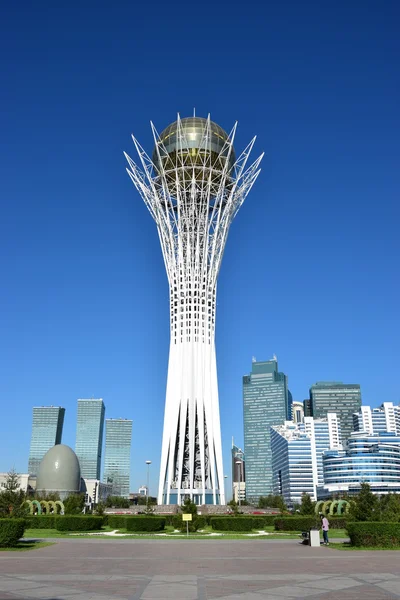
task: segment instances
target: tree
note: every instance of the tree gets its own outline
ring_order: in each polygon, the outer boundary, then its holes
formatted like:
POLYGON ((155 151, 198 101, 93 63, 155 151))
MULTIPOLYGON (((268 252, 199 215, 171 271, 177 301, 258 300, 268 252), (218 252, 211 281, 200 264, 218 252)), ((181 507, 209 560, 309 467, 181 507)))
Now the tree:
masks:
POLYGON ((259 498, 258 507, 261 508, 276 508, 282 511, 287 511, 287 507, 283 498, 281 495, 270 495, 259 498))
POLYGON ((128 499, 124 497, 118 496, 109 496, 106 501, 106 506, 108 507, 121 508, 129 508, 130 504, 128 499))
POLYGON ((157 503, 157 499, 153 497, 148 496, 150 497, 139 495, 138 494, 137 500, 137 504, 140 505, 156 505, 157 503))
POLYGON ((362 482, 360 492, 352 500, 350 504, 349 515, 349 520, 362 521, 380 521, 380 510, 378 497, 371 492, 370 484, 362 482))
POLYGON ((60 497, 59 493, 55 491, 51 492, 46 492, 44 489, 40 494, 36 493, 34 495, 34 499, 35 499, 39 501, 43 501, 41 500, 47 501, 51 500, 52 501, 60 501, 60 497))
POLYGON ((103 516, 105 512, 105 503, 101 502, 100 502, 96 505, 95 509, 96 515, 101 516, 103 516))
POLYGON ((381 517, 383 521, 399 522, 400 518, 400 494, 390 493, 385 495, 382 495, 379 501, 379 510, 381 517))
POLYGON ((64 500, 64 506, 65 514, 82 514, 85 504, 85 494, 72 494, 64 500))
POLYGON ((28 510, 27 506, 22 506, 26 498, 26 494, 20 487, 20 478, 13 468, 8 473, 5 481, 2 485, 0 493, 0 517, 22 517, 27 514, 28 510))
POLYGON ((184 502, 181 507, 182 513, 190 513, 193 515, 197 515, 197 508, 196 504, 191 501, 188 497, 184 502))
POLYGON ((305 516, 308 515, 314 515, 315 513, 315 504, 311 499, 310 495, 306 493, 303 493, 301 499, 300 509, 299 510, 300 514, 305 516))

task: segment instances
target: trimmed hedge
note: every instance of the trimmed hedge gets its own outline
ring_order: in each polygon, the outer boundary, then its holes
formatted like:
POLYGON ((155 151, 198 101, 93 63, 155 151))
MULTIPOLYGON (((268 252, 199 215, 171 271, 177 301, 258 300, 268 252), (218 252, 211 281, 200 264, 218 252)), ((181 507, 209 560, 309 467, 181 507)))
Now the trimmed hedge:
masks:
POLYGON ((215 517, 211 518, 211 526, 213 530, 226 531, 251 531, 252 529, 263 530, 266 525, 264 517, 246 516, 230 516, 226 517, 215 517))
POLYGON ((101 530, 103 523, 103 516, 65 515, 64 516, 56 517, 55 520, 56 529, 59 531, 86 531, 101 530))
POLYGON ((166 521, 165 517, 151 516, 142 516, 130 517, 126 518, 125 525, 127 531, 136 532, 148 532, 161 531, 165 529, 165 525, 166 521))
POLYGON ((126 520, 130 518, 135 518, 124 515, 108 515, 108 526, 112 528, 113 529, 119 529, 126 528, 126 520))
POLYGON ((39 515, 35 516, 26 517, 25 520, 26 524, 26 528, 31 529, 56 529, 55 521, 56 517, 52 515, 39 515))
POLYGON ((16 546, 19 540, 23 537, 25 528, 25 519, 13 519, 2 518, 0 521, 0 547, 9 547, 16 546))
POLYGON ((341 517, 331 516, 327 516, 329 522, 330 528, 331 529, 346 529, 347 524, 347 520, 345 517, 341 517))
POLYGON ((207 523, 205 516, 199 515, 193 515, 193 520, 187 522, 182 520, 182 515, 174 515, 172 522, 173 527, 183 532, 187 532, 187 528, 191 532, 195 532, 199 529, 203 529, 207 523))
MULTIPOLYGON (((320 517, 314 516, 293 516, 289 517, 279 517, 274 519, 275 531, 306 531, 314 527, 320 528, 321 524, 320 517)), ((342 517, 327 516, 330 529, 346 529, 346 519, 342 517)))
POLYGON ((275 518, 274 525, 276 531, 306 531, 312 528, 316 527, 320 528, 320 518, 313 516, 294 516, 292 517, 285 517, 275 518))
POLYGON ((350 540, 352 546, 364 546, 371 547, 376 546, 387 547, 400 546, 400 523, 388 522, 351 522, 347 524, 347 530, 350 540))

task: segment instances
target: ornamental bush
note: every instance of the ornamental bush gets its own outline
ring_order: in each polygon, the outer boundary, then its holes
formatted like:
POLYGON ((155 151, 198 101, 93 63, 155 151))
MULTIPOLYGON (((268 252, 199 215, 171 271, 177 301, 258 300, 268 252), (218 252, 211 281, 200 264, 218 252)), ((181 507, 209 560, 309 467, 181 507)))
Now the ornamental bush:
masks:
POLYGON ((348 518, 344 517, 328 516, 330 515, 327 516, 329 523, 330 529, 346 529, 348 518))
POLYGON ((4 518, 0 519, 0 547, 11 547, 17 545, 19 539, 23 537, 25 528, 25 519, 10 518, 12 519, 4 518))
POLYGON ((234 531, 238 532, 243 531, 251 531, 252 529, 263 530, 266 525, 264 517, 248 516, 230 516, 226 517, 211 517, 211 523, 212 529, 222 531, 234 531))
POLYGON ((125 525, 127 531, 134 532, 150 532, 161 531, 165 529, 165 525, 166 521, 165 517, 151 516, 136 516, 126 518, 125 525))
POLYGON ((172 524, 174 528, 179 530, 185 534, 187 530, 192 533, 198 531, 198 529, 202 529, 206 526, 207 522, 206 517, 198 515, 193 515, 192 521, 183 521, 182 515, 174 515, 172 520, 172 524))
MULTIPOLYGON (((312 528, 321 528, 321 522, 320 517, 316 516, 303 516, 277 517, 274 518, 275 531, 306 531, 312 528)), ((342 517, 336 517, 327 515, 330 529, 345 529, 347 520, 342 517)))
POLYGON ((57 531, 72 531, 76 532, 81 531, 88 531, 101 530, 103 523, 103 517, 99 516, 89 516, 81 515, 83 516, 73 515, 66 515, 62 516, 55 517, 55 523, 57 531))
POLYGON ((56 529, 55 520, 56 516, 52 515, 37 515, 35 516, 30 516, 25 518, 26 528, 31 529, 56 529))
POLYGON ((294 516, 292 517, 283 517, 275 518, 274 525, 276 531, 306 531, 310 529, 315 527, 320 528, 320 518, 316 516, 294 516))
POLYGON ((370 547, 377 546, 387 547, 400 546, 400 523, 386 522, 370 522, 349 522, 347 525, 347 530, 350 540, 352 546, 368 546, 370 547))
POLYGON ((108 515, 108 526, 112 528, 113 529, 121 529, 126 528, 126 522, 127 518, 134 518, 124 515, 108 515))

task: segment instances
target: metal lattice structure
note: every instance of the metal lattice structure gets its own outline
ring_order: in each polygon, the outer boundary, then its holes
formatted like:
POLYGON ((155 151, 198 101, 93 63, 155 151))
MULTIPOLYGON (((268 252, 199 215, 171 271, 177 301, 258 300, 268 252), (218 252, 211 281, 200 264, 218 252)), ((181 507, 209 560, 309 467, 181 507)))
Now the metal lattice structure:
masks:
POLYGON ((125 152, 129 164, 128 173, 156 223, 158 231, 170 288, 170 348, 158 499, 159 504, 179 504, 188 497, 198 504, 225 504, 215 345, 215 320, 217 279, 230 225, 258 175, 262 154, 250 167, 246 167, 255 137, 236 160, 233 145, 237 123, 229 135, 209 118, 194 117, 182 119, 177 120, 159 135, 151 122, 155 146, 152 158, 148 156, 137 140, 132 136, 141 164, 141 170, 125 152))

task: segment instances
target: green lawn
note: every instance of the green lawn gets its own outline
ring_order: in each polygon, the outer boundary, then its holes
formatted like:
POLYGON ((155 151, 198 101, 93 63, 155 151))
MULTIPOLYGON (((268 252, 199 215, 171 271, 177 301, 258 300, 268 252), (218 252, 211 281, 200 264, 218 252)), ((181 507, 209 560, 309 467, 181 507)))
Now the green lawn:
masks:
POLYGON ((28 551, 37 549, 53 545, 53 542, 35 541, 19 541, 17 546, 8 548, 0 548, 0 551, 4 551, 19 552, 28 551))
MULTIPOLYGON (((199 532, 189 534, 191 539, 266 539, 274 540, 279 539, 300 539, 300 532, 275 532, 274 526, 266 526, 264 529, 268 535, 247 535, 250 533, 256 534, 256 531, 250 532, 230 532, 214 531, 211 526, 207 526, 199 532), (213 533, 222 535, 209 535, 213 533)), ((26 529, 24 536, 26 538, 56 538, 75 537, 91 539, 95 538, 106 539, 110 539, 110 536, 103 535, 98 535, 94 536, 84 532, 68 533, 70 532, 61 532, 51 529, 26 529)), ((163 532, 147 533, 149 532, 137 533, 129 532, 125 529, 119 529, 118 532, 126 534, 126 537, 116 538, 119 539, 134 539, 140 537, 142 540, 144 537, 152 539, 157 538, 164 538, 166 533, 170 539, 186 537, 186 533, 175 532, 173 526, 167 526, 163 532)), ((347 538, 345 530, 330 530, 330 538, 347 538)), ((104 533, 112 531, 112 528, 107 526, 103 528, 104 533)))
POLYGON ((400 551, 400 546, 386 547, 378 546, 374 547, 368 546, 369 547, 362 546, 358 547, 349 545, 351 544, 347 542, 343 543, 333 543, 328 546, 332 549, 343 551, 396 551, 400 551))

